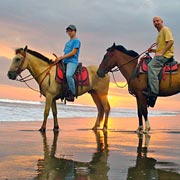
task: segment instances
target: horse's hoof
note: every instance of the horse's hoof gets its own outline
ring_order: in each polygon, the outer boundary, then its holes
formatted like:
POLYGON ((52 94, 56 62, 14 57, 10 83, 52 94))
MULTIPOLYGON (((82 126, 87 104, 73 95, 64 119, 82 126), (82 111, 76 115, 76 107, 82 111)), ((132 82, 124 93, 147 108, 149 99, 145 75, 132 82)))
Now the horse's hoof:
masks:
POLYGON ((53 129, 53 131, 56 131, 54 132, 59 131, 59 126, 55 126, 53 129))
POLYGON ((138 134, 143 134, 143 129, 138 128, 135 132, 138 134))
POLYGON ((143 133, 145 134, 149 134, 150 128, 146 128, 143 133))
POLYGON ((41 127, 39 130, 41 133, 45 133, 46 131, 46 129, 41 127))
POLYGON ((143 131, 141 130, 137 130, 134 132, 140 135, 144 134, 143 133, 143 131))
POLYGON ((105 132, 109 129, 107 127, 103 127, 103 131, 105 132))
MULTIPOLYGON (((95 126, 91 129, 94 130, 100 130, 100 127, 99 126, 95 126)), ((102 129, 102 128, 101 127, 101 129, 102 129)))
POLYGON ((91 129, 95 131, 96 129, 97 131, 97 127, 95 126, 91 129))

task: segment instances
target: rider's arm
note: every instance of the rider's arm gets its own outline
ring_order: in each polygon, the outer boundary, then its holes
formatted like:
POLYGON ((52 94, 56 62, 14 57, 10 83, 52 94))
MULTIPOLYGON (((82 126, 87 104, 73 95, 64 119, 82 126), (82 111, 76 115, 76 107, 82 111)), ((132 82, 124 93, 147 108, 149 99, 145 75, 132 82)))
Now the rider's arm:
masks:
POLYGON ((75 55, 76 54, 78 49, 77 48, 73 48, 73 50, 67 54, 59 57, 58 56, 57 60, 62 60, 66 58, 69 58, 75 55))
POLYGON ((166 41, 166 45, 162 52, 162 56, 171 48, 174 43, 174 42, 175 41, 171 40, 167 42, 166 41))

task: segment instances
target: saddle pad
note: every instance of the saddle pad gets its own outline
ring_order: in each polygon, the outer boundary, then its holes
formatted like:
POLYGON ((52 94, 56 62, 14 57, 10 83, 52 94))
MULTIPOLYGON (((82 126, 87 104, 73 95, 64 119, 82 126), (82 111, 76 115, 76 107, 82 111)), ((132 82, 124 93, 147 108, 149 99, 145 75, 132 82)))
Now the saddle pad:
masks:
MULTIPOLYGON (((171 65, 165 65, 163 68, 163 72, 167 72, 176 71, 178 70, 178 64, 175 60, 176 63, 174 63, 170 66, 171 65)), ((148 63, 147 59, 143 59, 142 62, 141 67, 144 72, 147 72, 148 70, 148 63)))
POLYGON ((61 68, 60 64, 57 64, 56 67, 56 79, 58 83, 62 83, 63 79, 63 70, 61 68))
MULTIPOLYGON (((74 74, 73 79, 74 77, 75 83, 75 84, 84 86, 88 86, 89 84, 89 76, 88 71, 86 67, 82 67, 82 71, 74 74)), ((61 84, 62 82, 63 84, 64 77, 63 70, 61 68, 60 64, 57 64, 56 67, 56 81, 61 84)), ((66 83, 66 80, 65 81, 66 83)))

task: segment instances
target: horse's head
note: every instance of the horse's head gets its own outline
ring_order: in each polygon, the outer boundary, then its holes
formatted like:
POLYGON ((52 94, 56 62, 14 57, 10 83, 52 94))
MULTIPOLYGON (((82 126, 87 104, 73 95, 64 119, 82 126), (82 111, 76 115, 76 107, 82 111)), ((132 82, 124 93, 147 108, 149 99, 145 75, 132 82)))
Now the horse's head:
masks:
POLYGON ((24 48, 18 49, 15 51, 16 53, 15 57, 13 59, 11 64, 7 75, 8 75, 9 79, 15 80, 19 74, 27 68, 26 56, 27 46, 23 49, 24 48))
POLYGON ((116 48, 115 42, 112 46, 113 47, 108 48, 106 54, 105 54, 101 63, 99 66, 97 73, 98 76, 102 78, 105 77, 105 74, 112 70, 116 65, 115 61, 113 59, 114 55, 114 51, 116 48))

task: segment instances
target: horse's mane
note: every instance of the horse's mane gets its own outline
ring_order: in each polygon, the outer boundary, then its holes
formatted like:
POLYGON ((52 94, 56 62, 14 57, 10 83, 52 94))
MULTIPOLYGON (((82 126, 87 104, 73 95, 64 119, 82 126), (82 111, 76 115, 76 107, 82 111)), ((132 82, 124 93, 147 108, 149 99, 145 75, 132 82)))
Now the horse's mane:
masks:
MULTIPOLYGON (((35 56, 40 59, 48 63, 48 64, 52 64, 54 62, 40 53, 36 51, 28 49, 27 48, 27 52, 32 55, 35 56)), ((17 54, 24 49, 22 48, 18 48, 20 49, 16 49, 15 52, 17 54)))
MULTIPOLYGON (((121 45, 116 45, 115 48, 116 49, 130 56, 135 57, 139 56, 140 55, 136 52, 132 50, 128 50, 124 47, 121 45)), ((109 49, 110 49, 110 48, 109 47, 109 49)))

